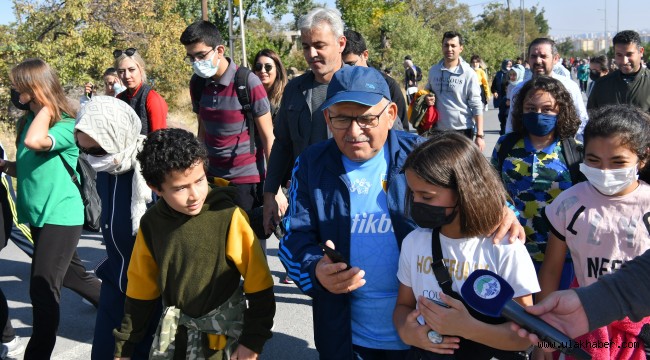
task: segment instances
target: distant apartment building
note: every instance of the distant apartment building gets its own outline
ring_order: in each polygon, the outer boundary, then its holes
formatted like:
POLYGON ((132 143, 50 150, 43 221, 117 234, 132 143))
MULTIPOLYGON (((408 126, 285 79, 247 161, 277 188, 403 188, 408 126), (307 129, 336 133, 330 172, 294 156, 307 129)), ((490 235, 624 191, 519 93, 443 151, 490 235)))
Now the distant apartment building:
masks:
MULTIPOLYGON (((616 33, 608 32, 605 37, 602 32, 600 33, 587 33, 569 36, 570 37, 556 37, 555 41, 559 43, 567 41, 571 42, 574 50, 580 52, 588 52, 596 54, 607 52, 612 45, 612 39, 616 33)), ((650 32, 646 30, 639 31, 642 43, 650 43, 650 32)))

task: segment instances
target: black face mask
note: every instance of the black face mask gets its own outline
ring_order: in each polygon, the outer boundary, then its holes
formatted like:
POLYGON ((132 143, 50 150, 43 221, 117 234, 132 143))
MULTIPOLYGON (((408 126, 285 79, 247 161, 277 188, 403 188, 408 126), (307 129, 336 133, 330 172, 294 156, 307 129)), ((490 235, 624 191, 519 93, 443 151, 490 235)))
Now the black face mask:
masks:
POLYGON ((457 206, 448 207, 435 206, 417 202, 413 202, 411 205, 410 214, 414 222, 421 228, 434 229, 450 223, 453 221, 456 215, 456 210, 452 211, 452 213, 446 216, 446 208, 454 208, 457 206))
POLYGON ((30 108, 29 103, 25 104, 22 104, 19 99, 20 95, 20 93, 14 89, 11 89, 11 101, 14 106, 18 109, 27 111, 31 109, 30 108))
POLYGON ((599 71, 591 70, 589 76, 592 81, 594 81, 600 78, 601 77, 601 73, 599 71))

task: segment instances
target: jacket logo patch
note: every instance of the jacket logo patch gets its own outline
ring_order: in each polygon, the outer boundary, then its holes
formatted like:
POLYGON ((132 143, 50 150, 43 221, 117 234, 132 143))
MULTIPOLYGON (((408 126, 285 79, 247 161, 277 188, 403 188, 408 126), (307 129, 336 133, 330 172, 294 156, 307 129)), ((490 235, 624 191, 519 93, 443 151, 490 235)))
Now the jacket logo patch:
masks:
POLYGON ((351 185, 349 189, 350 193, 355 193, 355 192, 361 195, 365 195, 369 193, 369 190, 371 186, 371 183, 364 178, 360 178, 362 179, 355 179, 353 183, 351 185))

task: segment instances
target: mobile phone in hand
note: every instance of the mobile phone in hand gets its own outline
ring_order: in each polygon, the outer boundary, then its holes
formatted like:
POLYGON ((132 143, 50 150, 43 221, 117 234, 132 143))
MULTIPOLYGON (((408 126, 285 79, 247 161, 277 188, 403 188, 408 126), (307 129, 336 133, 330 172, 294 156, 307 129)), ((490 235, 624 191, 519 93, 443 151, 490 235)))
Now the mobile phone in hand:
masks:
POLYGON ((348 260, 339 252, 331 248, 323 243, 319 243, 319 245, 323 250, 328 257, 335 263, 345 263, 347 266, 345 270, 347 270, 351 268, 351 266, 348 260))
POLYGON ((442 307, 446 308, 450 308, 452 307, 447 304, 442 302, 441 301, 430 298, 428 298, 429 300, 442 307))
POLYGON ((85 94, 88 99, 92 98, 94 90, 95 90, 95 85, 93 84, 91 84, 91 90, 90 92, 86 92, 86 94, 85 94))

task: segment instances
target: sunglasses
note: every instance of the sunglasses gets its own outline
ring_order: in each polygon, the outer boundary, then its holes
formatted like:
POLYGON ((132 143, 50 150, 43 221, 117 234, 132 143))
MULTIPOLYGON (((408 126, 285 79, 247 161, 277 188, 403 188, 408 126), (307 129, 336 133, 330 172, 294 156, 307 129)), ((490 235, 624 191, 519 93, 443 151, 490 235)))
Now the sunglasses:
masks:
POLYGON ((273 65, 268 63, 267 64, 257 63, 254 66, 254 71, 259 72, 263 69, 268 73, 269 72, 273 69, 273 65))
POLYGON ((127 48, 127 49, 123 51, 118 49, 114 50, 113 53, 114 58, 116 59, 122 55, 123 54, 125 54, 130 57, 131 56, 132 56, 135 54, 136 50, 135 48, 127 48))
POLYGON ((82 153, 92 156, 97 157, 102 157, 108 155, 108 154, 103 148, 99 147, 87 148, 83 147, 77 142, 76 141, 76 145, 82 153))

